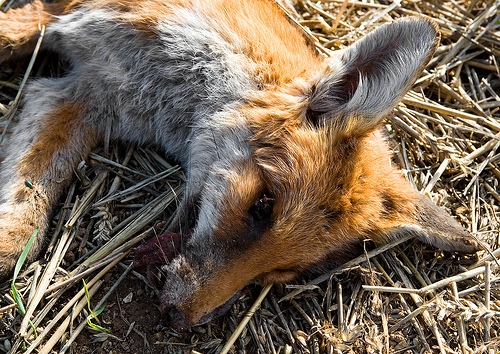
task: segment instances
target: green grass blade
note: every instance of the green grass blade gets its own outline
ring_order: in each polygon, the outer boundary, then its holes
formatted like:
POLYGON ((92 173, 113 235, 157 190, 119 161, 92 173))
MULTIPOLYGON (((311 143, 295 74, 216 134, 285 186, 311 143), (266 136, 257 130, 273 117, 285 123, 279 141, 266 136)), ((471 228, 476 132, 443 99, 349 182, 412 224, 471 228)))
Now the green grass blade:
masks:
POLYGON ((30 250, 39 231, 40 227, 38 225, 30 237, 27 243, 17 261, 15 266, 14 271, 12 282, 13 285, 15 283, 14 282, 18 275, 23 265, 30 250))
POLYGON ((87 316, 86 321, 89 326, 95 330, 107 333, 111 333, 111 331, 99 325, 92 322, 92 319, 94 319, 99 323, 101 322, 100 321, 97 316, 101 314, 104 309, 106 305, 105 303, 100 306, 99 308, 94 311, 91 309, 90 298, 87 285, 84 279, 82 279, 84 288, 85 296, 87 303, 87 307, 89 311, 90 314, 87 316))
MULTIPOLYGON (((22 298, 17 290, 15 286, 15 281, 18 276, 20 271, 35 240, 40 228, 37 226, 28 241, 17 261, 15 266, 11 284, 11 290, 13 298, 22 316, 24 316, 26 313, 22 298)), ((30 320, 29 323, 33 330, 35 337, 37 336, 37 332, 35 327, 30 320)))
POLYGON ((99 331, 107 333, 111 333, 112 332, 108 329, 92 322, 93 315, 89 315, 86 320, 88 326, 97 331, 99 331))

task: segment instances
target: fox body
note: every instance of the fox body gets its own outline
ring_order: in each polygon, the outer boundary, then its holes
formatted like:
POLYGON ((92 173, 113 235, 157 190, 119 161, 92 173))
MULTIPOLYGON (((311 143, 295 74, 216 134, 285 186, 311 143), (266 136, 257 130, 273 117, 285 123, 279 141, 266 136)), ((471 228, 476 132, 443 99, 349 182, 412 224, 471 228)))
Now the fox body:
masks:
POLYGON ((20 120, 10 142, 0 175, 0 274, 6 277, 36 225, 41 229, 30 256, 32 260, 41 248, 53 207, 70 182, 76 165, 101 141, 108 128, 113 138, 137 144, 156 144, 180 161, 187 173, 187 189, 170 230, 176 235, 190 228, 179 253, 165 262, 161 309, 175 327, 182 328, 208 321, 222 311, 240 289, 250 283, 286 282, 306 270, 326 264, 342 262, 357 254, 362 240, 370 238, 379 245, 410 232, 423 240, 445 250, 471 252, 478 246, 466 231, 443 211, 413 189, 391 162, 391 150, 380 129, 380 121, 402 98, 431 57, 440 39, 435 23, 424 18, 404 18, 382 27, 345 49, 326 57, 317 54, 274 2, 269 0, 142 0, 80 0, 45 3, 38 1, 0 14, 0 63, 30 54, 38 37, 40 24, 47 26, 42 48, 65 55, 71 65, 65 77, 35 79, 27 87, 20 120))

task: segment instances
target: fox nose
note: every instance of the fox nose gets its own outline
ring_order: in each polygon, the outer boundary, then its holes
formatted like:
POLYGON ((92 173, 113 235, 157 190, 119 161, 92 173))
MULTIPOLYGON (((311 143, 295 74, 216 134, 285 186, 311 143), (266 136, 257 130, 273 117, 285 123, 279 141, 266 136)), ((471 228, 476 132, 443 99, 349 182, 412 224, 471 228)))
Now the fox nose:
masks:
POLYGON ((170 326, 174 329, 178 331, 183 331, 190 327, 185 315, 180 311, 178 309, 175 305, 170 305, 165 314, 166 318, 166 320, 170 326))

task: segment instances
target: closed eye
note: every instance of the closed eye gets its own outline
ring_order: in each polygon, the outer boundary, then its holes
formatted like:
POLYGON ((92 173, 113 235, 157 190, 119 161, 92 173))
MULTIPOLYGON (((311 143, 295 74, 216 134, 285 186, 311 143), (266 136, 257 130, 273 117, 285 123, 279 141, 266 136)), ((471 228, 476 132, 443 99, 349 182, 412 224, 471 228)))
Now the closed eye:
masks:
POLYGON ((254 223, 259 225, 253 225, 256 226, 260 226, 266 223, 270 220, 273 210, 275 200, 267 195, 269 194, 264 194, 255 201, 253 206, 249 209, 248 213, 253 219, 254 223))

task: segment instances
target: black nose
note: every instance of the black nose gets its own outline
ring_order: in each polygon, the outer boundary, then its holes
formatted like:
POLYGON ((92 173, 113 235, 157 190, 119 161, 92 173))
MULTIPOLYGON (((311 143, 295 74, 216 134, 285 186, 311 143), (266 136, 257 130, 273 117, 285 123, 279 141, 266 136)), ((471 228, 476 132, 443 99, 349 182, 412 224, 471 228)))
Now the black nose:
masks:
POLYGON ((182 319, 182 315, 180 311, 175 306, 171 305, 169 309, 167 314, 167 318, 168 322, 174 322, 178 321, 182 319))
POLYGON ((170 305, 167 311, 165 311, 166 320, 170 326, 174 329, 178 331, 183 331, 190 327, 189 326, 189 325, 184 314, 180 311, 179 311, 177 307, 173 305, 170 305))

